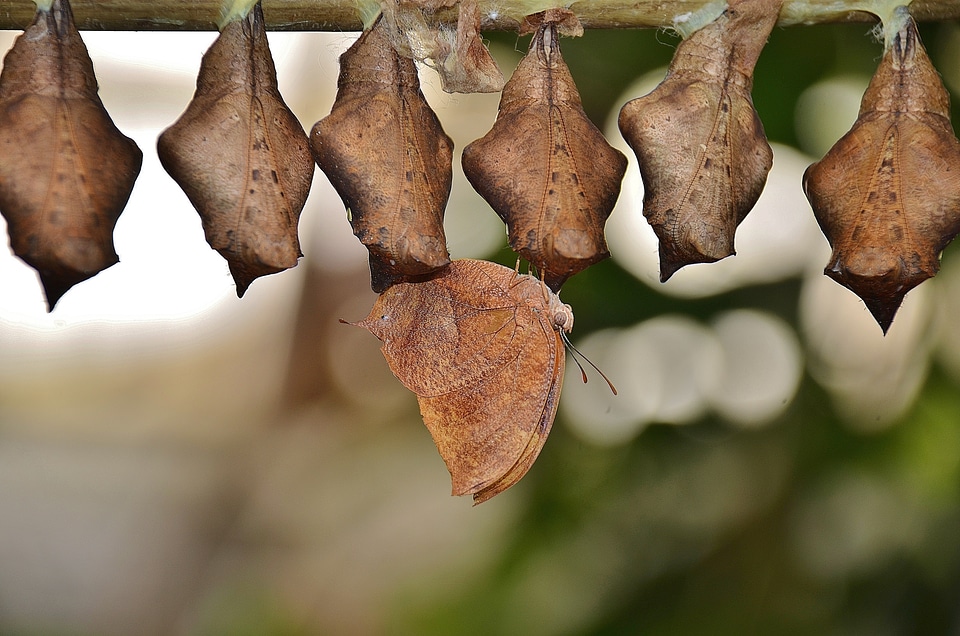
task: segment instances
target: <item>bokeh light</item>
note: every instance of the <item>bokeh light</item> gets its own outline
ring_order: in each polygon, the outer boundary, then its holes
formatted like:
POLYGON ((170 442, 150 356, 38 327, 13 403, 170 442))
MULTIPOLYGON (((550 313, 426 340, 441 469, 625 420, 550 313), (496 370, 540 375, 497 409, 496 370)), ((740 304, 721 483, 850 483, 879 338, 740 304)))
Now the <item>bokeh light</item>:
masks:
POLYGON ((798 387, 804 368, 803 354, 794 331, 780 319, 769 314, 751 310, 735 310, 719 315, 712 325, 720 346, 723 368, 709 398, 712 407, 727 420, 744 427, 756 427, 772 421, 789 406, 798 387))
POLYGON ((800 148, 815 158, 820 158, 848 131, 856 119, 861 99, 871 78, 864 76, 849 76, 829 77, 811 86, 799 96, 795 109, 795 121, 800 148))
POLYGON ((802 355, 795 334, 782 321, 768 314, 744 309, 722 314, 708 327, 684 317, 668 315, 645 321, 629 329, 611 329, 595 332, 578 343, 578 349, 590 352, 593 360, 618 387, 618 395, 613 395, 603 382, 594 379, 585 384, 577 380, 572 364, 568 361, 568 378, 561 400, 562 413, 570 426, 584 440, 601 445, 614 445, 628 443, 650 423, 683 424, 696 421, 710 408, 731 422, 743 427, 755 427, 772 420, 786 409, 796 392, 803 369, 802 355))

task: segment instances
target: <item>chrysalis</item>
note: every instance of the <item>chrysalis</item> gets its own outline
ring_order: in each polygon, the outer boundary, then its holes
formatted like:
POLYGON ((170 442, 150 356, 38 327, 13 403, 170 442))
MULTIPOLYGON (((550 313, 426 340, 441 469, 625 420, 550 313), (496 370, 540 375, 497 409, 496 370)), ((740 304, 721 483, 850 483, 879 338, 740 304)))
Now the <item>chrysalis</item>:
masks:
POLYGON ((421 93, 415 61, 397 54, 379 21, 341 56, 337 97, 331 113, 313 126, 310 143, 317 163, 330 180, 344 202, 356 237, 368 248, 372 288, 379 294, 395 283, 435 271, 450 262, 443 227, 443 213, 451 189, 453 144, 421 93))
POLYGON ((960 230, 960 145, 949 120, 949 97, 918 36, 916 25, 903 6, 891 18, 897 24, 887 30, 884 56, 862 100, 859 115, 852 129, 834 145, 822 160, 809 166, 804 176, 804 189, 823 232, 834 250, 824 273, 858 294, 886 333, 907 292, 939 271, 939 255, 960 230))
POLYGON ((539 268, 548 286, 556 292, 569 277, 609 256, 604 236, 604 225, 616 202, 627 163, 623 154, 610 146, 583 110, 579 94, 560 52, 557 22, 573 15, 566 10, 554 10, 538 25, 528 52, 504 88, 496 122, 487 135, 466 146, 461 160, 467 179, 507 224, 511 248, 539 268))
POLYGON ((112 234, 119 217, 128 200, 141 167, 142 153, 136 143, 119 132, 100 101, 92 62, 76 28, 68 0, 54 0, 48 8, 38 8, 34 19, 5 57, 0 84, 0 211, 7 221, 11 245, 15 254, 38 271, 50 311, 68 289, 118 262, 112 234))
POLYGON ((266 36, 261 6, 259 2, 247 14, 227 23, 202 60, 195 95, 182 116, 158 139, 158 152, 164 168, 182 188, 201 217, 207 242, 227 260, 241 298, 252 281, 261 276, 279 272, 295 266, 301 255, 297 232, 299 217, 309 192, 314 169, 308 139, 296 116, 287 107, 278 91, 276 71, 266 36))
POLYGON ((637 156, 644 185, 644 214, 660 240, 660 281, 667 281, 679 268, 692 263, 713 262, 734 254, 734 232, 761 195, 772 163, 772 152, 751 98, 754 66, 778 17, 782 0, 733 0, 717 19, 691 34, 678 47, 664 81, 651 94, 629 101, 621 110, 618 127, 637 156))

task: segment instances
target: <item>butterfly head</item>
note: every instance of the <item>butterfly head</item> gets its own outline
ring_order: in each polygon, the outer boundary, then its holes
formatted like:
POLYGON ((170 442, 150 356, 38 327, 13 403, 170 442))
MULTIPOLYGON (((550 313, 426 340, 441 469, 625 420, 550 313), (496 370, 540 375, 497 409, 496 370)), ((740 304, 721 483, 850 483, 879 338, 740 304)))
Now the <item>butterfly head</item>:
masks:
POLYGON ((571 306, 562 302, 557 295, 551 293, 549 300, 549 314, 552 325, 558 331, 569 333, 573 329, 574 318, 571 306))

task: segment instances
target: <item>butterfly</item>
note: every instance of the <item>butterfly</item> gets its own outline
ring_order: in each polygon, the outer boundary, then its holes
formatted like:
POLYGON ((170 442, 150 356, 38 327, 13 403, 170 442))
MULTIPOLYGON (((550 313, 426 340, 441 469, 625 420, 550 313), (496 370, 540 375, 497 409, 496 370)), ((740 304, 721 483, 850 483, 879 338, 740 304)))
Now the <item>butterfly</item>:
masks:
POLYGON ((472 495, 475 504, 484 502, 518 482, 529 470, 542 448, 554 422, 565 368, 565 335, 573 326, 573 310, 537 278, 491 262, 461 258, 422 281, 397 283, 380 295, 368 317, 352 324, 369 330, 382 341, 382 351, 393 374, 418 397, 422 418, 451 474, 453 495, 472 495))

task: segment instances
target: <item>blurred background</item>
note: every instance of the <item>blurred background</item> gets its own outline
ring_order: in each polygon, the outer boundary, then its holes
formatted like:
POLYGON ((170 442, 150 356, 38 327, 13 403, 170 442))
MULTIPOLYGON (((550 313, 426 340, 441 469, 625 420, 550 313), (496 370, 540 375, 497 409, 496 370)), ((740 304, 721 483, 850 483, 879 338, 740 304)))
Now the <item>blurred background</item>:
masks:
MULTIPOLYGON (((239 301, 224 260, 205 244, 198 215, 155 158, 156 137, 181 114, 192 95, 199 62, 216 33, 85 33, 105 104, 120 129, 144 149, 144 168, 115 233, 120 263, 75 288, 47 315, 35 273, 6 250, 0 254, 0 634, 86 635, 343 634, 960 634, 960 281, 960 254, 946 250, 940 275, 909 294, 886 338, 857 297, 821 274, 830 252, 801 190, 801 173, 849 128, 882 50, 865 23, 776 29, 757 66, 754 99, 776 154, 767 189, 737 234, 737 255, 714 265, 691 265, 660 285, 655 237, 641 215, 642 187, 634 161, 606 232, 613 257, 568 281, 562 295, 577 315, 574 343, 619 386, 615 398, 595 374, 585 386, 570 363, 556 425, 537 463, 517 486, 478 507, 449 495, 449 476, 419 418, 416 398, 392 378, 373 335, 337 321, 365 317, 373 303, 364 250, 351 233, 341 201, 319 170, 299 227, 305 258, 291 271, 258 279, 239 301)), ((594 32, 561 45, 590 117, 630 157, 614 123, 620 106, 658 84, 678 42, 669 32, 639 30, 594 32)), ((283 94, 307 130, 329 111, 335 95, 338 58, 357 34, 269 34, 283 94)), ((446 224, 451 254, 514 263, 501 222, 463 179, 458 157, 446 224)), ((423 90, 459 149, 490 129, 499 95, 444 95, 432 70, 422 69, 423 90)), ((923 24, 922 38, 957 102, 960 89, 960 25, 923 24)), ((490 46, 507 75, 516 66, 529 39, 490 33, 490 46)), ((0 49, 9 49, 17 33, 1 32, 0 49)))

